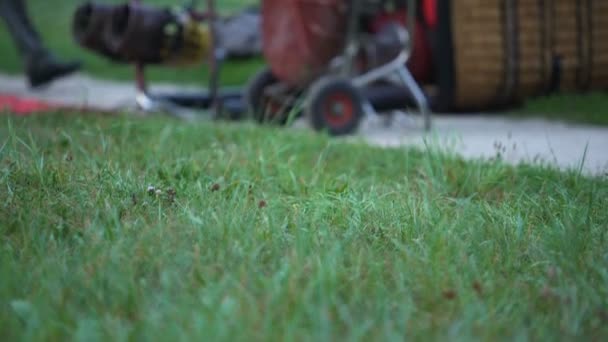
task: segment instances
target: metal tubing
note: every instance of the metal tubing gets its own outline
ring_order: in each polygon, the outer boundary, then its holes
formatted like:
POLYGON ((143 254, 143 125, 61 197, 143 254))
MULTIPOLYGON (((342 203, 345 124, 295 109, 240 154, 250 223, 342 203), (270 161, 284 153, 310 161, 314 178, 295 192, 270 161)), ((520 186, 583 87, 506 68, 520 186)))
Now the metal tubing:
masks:
POLYGON ((355 58, 358 46, 357 36, 358 30, 358 20, 360 9, 360 4, 362 0, 353 0, 352 5, 350 9, 350 16, 348 26, 347 38, 346 43, 344 63, 342 66, 340 71, 343 77, 349 77, 352 72, 352 67, 354 58, 355 58))
POLYGON ((373 69, 361 75, 354 78, 353 83, 355 86, 360 87, 386 77, 395 72, 398 68, 402 67, 407 61, 409 57, 409 53, 402 51, 395 59, 388 63, 382 66, 373 69))
MULTIPOLYGON (((148 90, 147 88, 147 84, 145 74, 145 68, 144 64, 140 63, 136 63, 135 68, 135 74, 136 88, 139 93, 143 94, 147 94, 148 90)), ((140 0, 130 0, 131 3, 136 5, 140 4, 140 0)))
POLYGON ((221 110, 221 104, 217 96, 217 91, 219 79, 220 60, 224 58, 218 54, 216 40, 218 36, 216 31, 215 22, 216 19, 215 0, 207 0, 207 12, 211 18, 210 23, 210 28, 212 37, 211 48, 211 52, 209 60, 210 73, 209 86, 209 91, 211 99, 213 113, 215 117, 219 117, 221 110))
MULTIPOLYGON (((408 30, 410 37, 410 44, 412 48, 414 46, 413 42, 415 35, 416 27, 416 23, 417 1, 419 0, 409 0, 408 2, 407 15, 407 20, 408 30)), ((406 46, 405 45, 404 50, 408 50, 410 48, 406 46)))
POLYGON ((136 96, 136 102, 139 108, 145 112, 164 112, 181 119, 186 120, 196 120, 199 116, 191 111, 181 107, 169 101, 151 98, 148 94, 144 93, 138 93, 136 96))
POLYGON ((427 132, 431 129, 431 123, 430 112, 428 102, 424 93, 409 71, 405 66, 400 67, 402 68, 397 69, 398 74, 402 81, 406 87, 410 92, 418 106, 424 119, 424 127, 427 132))
POLYGON ((354 78, 352 81, 356 87, 362 87, 378 80, 390 78, 396 72, 399 79, 410 93, 417 105, 419 110, 423 116, 424 122, 424 129, 428 132, 431 128, 431 119, 428 101, 423 91, 418 84, 407 68, 406 64, 410 57, 410 52, 415 38, 416 20, 416 0, 408 0, 407 18, 409 41, 396 58, 386 64, 354 78))

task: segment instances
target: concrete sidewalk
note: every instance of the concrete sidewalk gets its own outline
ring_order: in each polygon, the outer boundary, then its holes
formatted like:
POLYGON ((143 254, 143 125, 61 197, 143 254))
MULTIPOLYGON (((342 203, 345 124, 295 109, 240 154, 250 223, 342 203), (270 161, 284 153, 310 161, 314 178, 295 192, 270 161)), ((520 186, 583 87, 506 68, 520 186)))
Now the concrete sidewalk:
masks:
MULTIPOLYGON (((385 119, 373 117, 365 119, 359 135, 371 144, 381 146, 422 146, 430 142, 434 147, 458 153, 466 158, 490 158, 500 152, 504 161, 512 163, 542 161, 553 164, 561 168, 579 168, 584 157, 583 171, 588 174, 602 175, 608 173, 608 128, 569 124, 538 119, 531 120, 511 119, 506 117, 475 115, 434 115, 434 127, 431 133, 423 133, 419 117, 405 115, 396 115, 390 124, 386 125, 385 119)), ((0 74, 0 93, 6 93, 37 98, 56 103, 74 106, 88 106, 106 110, 113 110, 123 108, 135 108, 135 90, 133 84, 99 80, 80 74, 60 80, 45 89, 33 91, 27 88, 24 78, 0 74)), ((195 87, 180 87, 169 84, 154 84, 153 91, 200 90, 195 87)), ((298 126, 306 126, 306 122, 300 122, 298 126)))
POLYGON ((389 128, 369 127, 362 132, 367 141, 373 144, 383 146, 395 146, 408 145, 424 147, 428 144, 436 148, 457 153, 468 159, 487 158, 495 157, 499 153, 504 161, 514 164, 522 162, 530 163, 539 162, 555 165, 563 169, 573 168, 577 170, 582 166, 583 171, 588 174, 604 175, 608 170, 608 128, 567 124, 539 119, 512 119, 505 117, 474 115, 444 115, 435 117, 433 131, 427 135, 419 128, 414 128, 411 123, 394 123, 389 128))

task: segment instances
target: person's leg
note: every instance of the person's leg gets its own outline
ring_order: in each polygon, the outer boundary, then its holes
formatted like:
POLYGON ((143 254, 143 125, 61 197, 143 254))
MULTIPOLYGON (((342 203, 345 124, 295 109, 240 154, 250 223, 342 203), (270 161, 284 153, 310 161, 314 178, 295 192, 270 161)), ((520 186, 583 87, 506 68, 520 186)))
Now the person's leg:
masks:
POLYGON ((25 69, 30 85, 36 87, 47 83, 55 79, 69 74, 79 69, 80 64, 76 62, 65 63, 58 60, 44 45, 38 33, 29 19, 24 2, 24 0, 0 0, 0 16, 4 21, 24 61, 25 69))
POLYGON ((0 0, 0 15, 4 21, 9 32, 18 48, 19 52, 22 56, 27 56, 40 51, 43 47, 37 34, 32 34, 31 24, 30 25, 27 16, 23 17, 23 4, 17 0, 0 0))

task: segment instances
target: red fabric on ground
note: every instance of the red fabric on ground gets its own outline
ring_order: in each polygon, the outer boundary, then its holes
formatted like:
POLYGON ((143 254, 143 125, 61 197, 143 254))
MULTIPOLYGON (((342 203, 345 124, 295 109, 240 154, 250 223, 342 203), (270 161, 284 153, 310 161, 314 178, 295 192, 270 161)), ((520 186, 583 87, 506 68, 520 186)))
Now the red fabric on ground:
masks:
POLYGON ((6 110, 13 113, 21 115, 26 115, 42 111, 52 110, 53 109, 58 108, 58 106, 39 100, 30 98, 25 98, 14 95, 8 94, 0 94, 0 110, 6 110))

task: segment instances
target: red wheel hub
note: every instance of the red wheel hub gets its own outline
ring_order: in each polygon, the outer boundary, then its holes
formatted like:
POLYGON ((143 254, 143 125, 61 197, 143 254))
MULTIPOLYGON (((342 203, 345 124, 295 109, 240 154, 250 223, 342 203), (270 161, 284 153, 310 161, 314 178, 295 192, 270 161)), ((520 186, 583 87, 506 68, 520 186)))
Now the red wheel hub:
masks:
POLYGON ((341 92, 337 92, 328 96, 323 107, 323 116, 328 124, 334 127, 342 126, 347 124, 354 118, 355 105, 351 96, 341 92))

